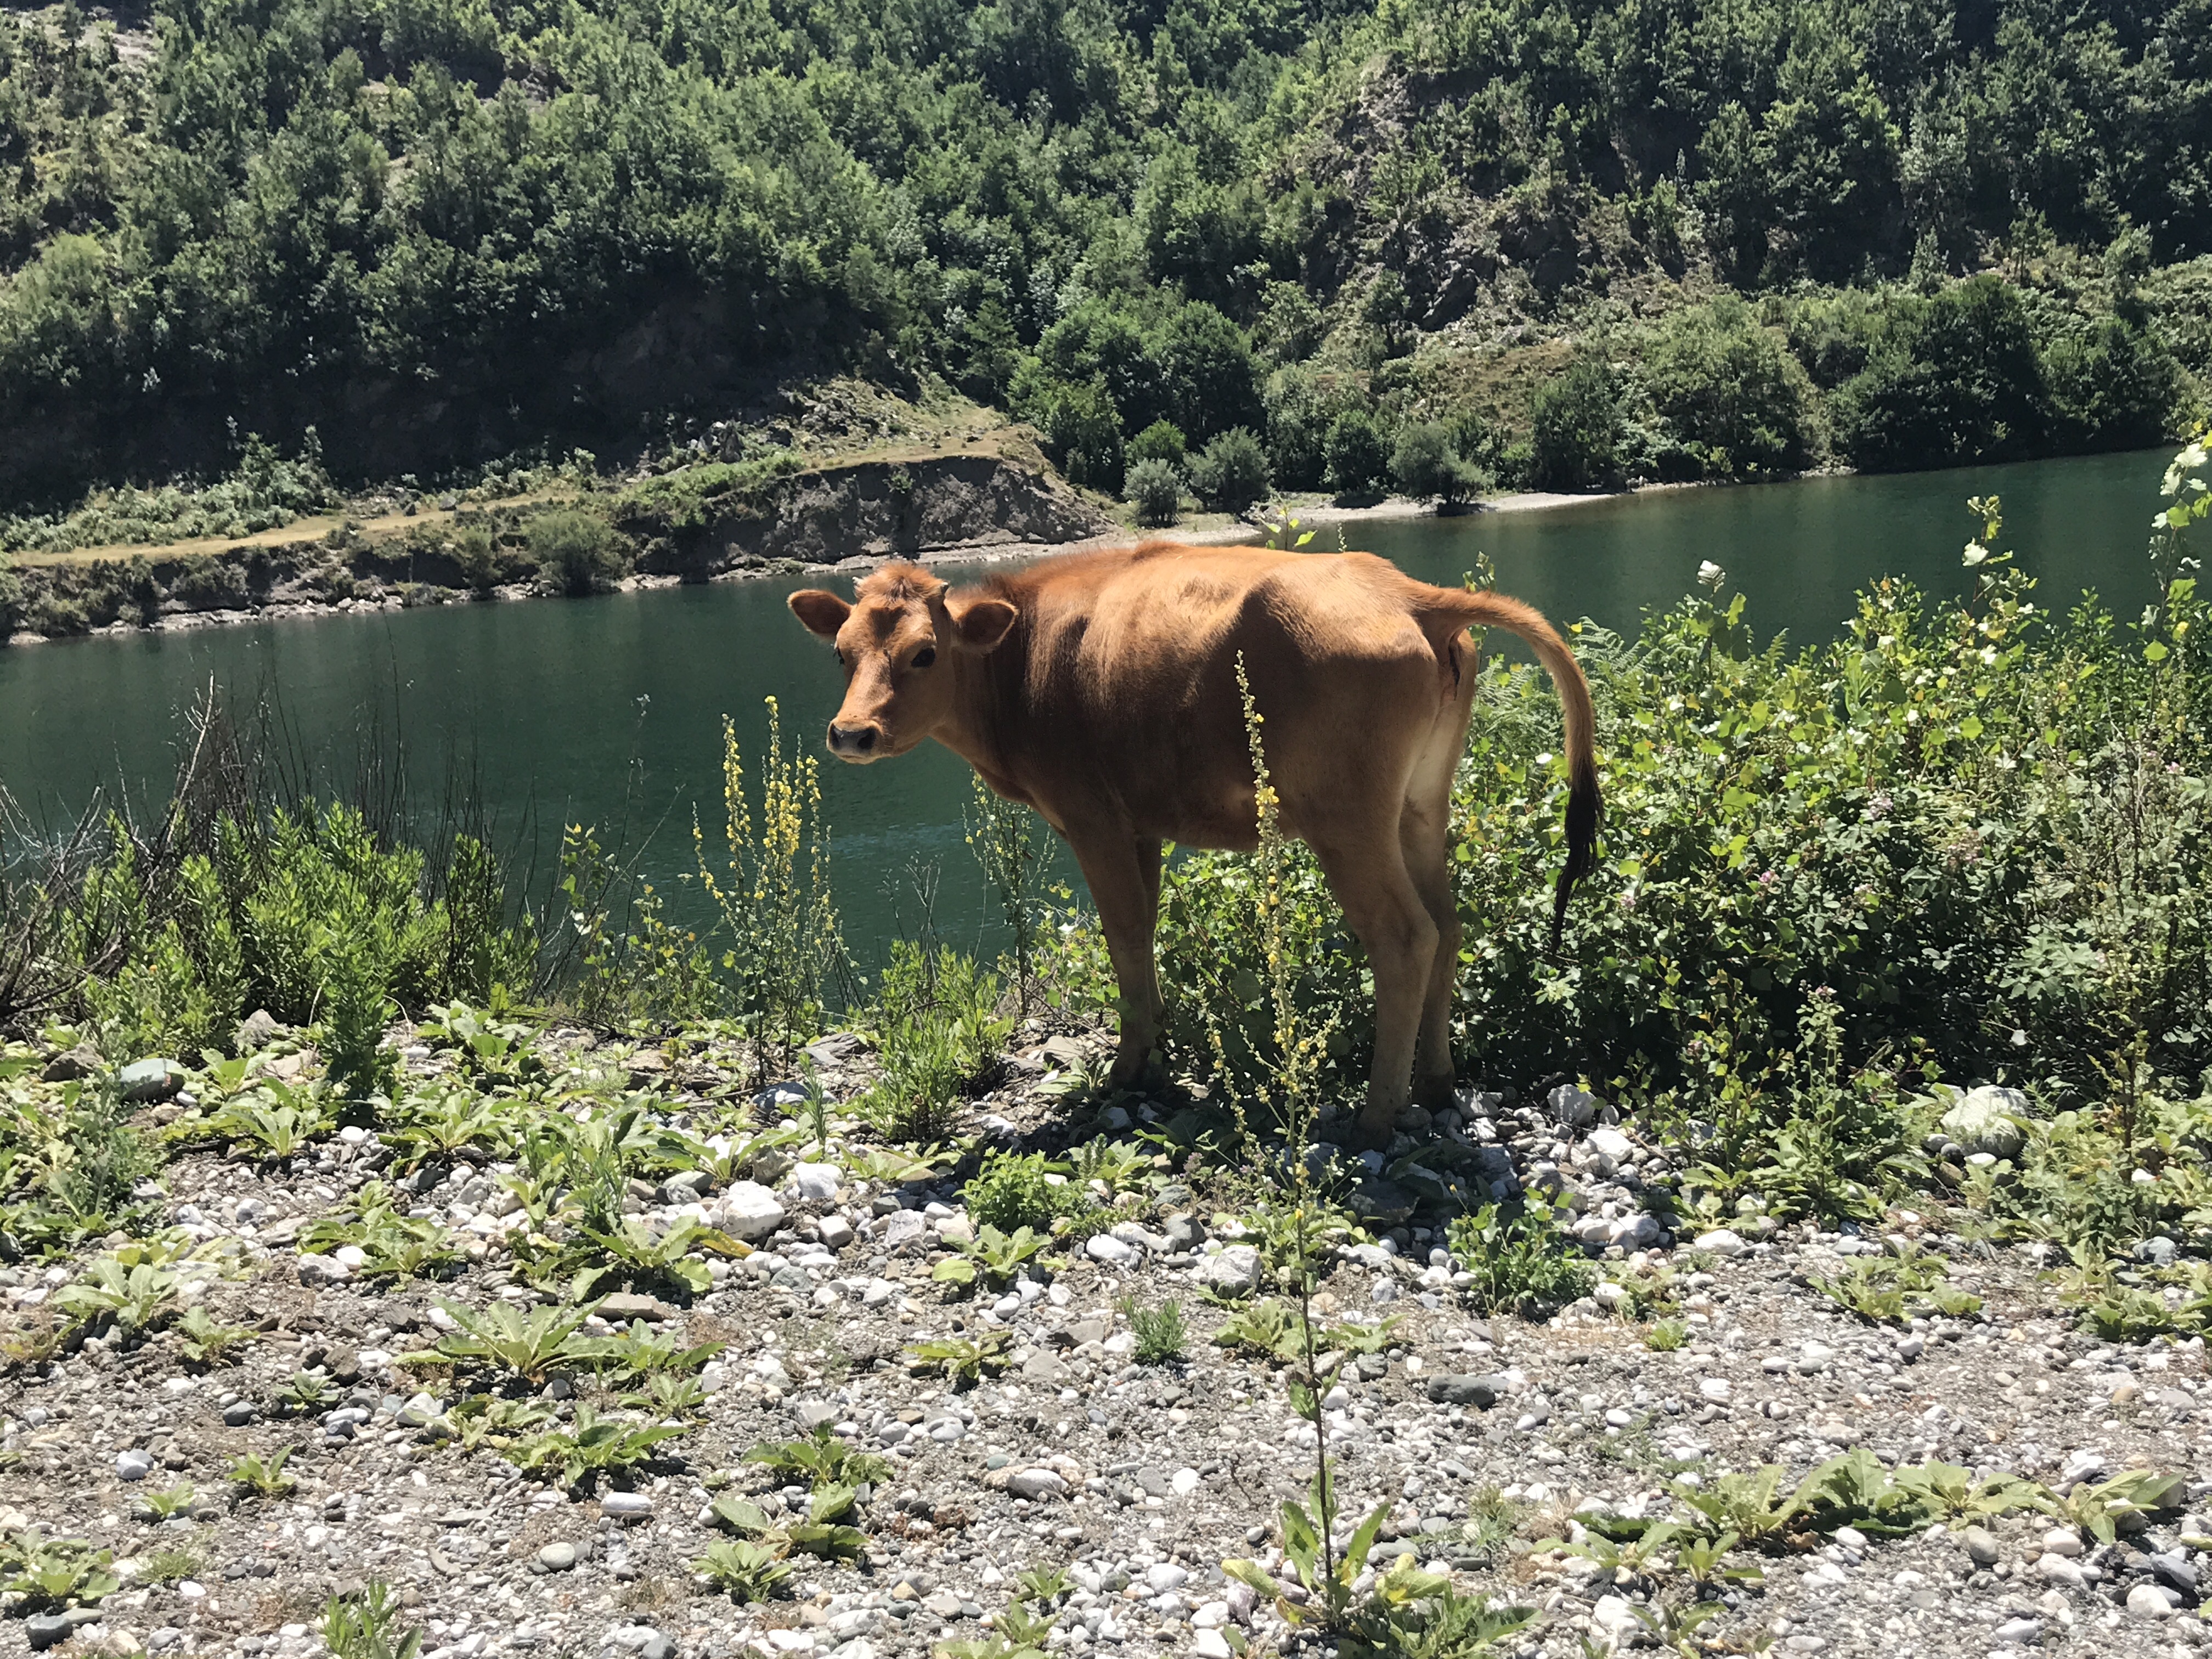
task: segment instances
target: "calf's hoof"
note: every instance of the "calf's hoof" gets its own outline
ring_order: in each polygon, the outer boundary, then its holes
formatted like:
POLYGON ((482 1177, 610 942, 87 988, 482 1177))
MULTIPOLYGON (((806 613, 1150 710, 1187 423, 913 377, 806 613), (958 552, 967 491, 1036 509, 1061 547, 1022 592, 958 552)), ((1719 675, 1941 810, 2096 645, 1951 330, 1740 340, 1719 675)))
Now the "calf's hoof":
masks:
POLYGON ((1415 1079, 1410 1096, 1411 1103, 1419 1106, 1432 1113, 1455 1103, 1456 1078, 1453 1072, 1447 1071, 1415 1079))

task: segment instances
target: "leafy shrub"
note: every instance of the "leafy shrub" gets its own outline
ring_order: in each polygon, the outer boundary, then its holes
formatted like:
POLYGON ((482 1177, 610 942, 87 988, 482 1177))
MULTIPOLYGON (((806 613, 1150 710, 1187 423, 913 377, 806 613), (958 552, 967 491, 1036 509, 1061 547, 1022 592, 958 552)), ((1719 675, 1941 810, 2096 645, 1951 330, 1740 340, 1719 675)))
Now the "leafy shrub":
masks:
POLYGON ((572 596, 587 595, 609 587, 627 573, 628 561, 618 539, 605 521, 580 511, 564 509, 543 514, 531 521, 527 532, 530 551, 538 566, 540 584, 550 592, 572 596))
POLYGON ((1532 1192, 1514 1206, 1489 1205, 1451 1222, 1448 1235, 1449 1249, 1462 1268, 1474 1276, 1463 1294, 1480 1311, 1553 1309, 1590 1293, 1595 1277, 1578 1243, 1564 1232, 1551 1206, 1539 1194, 1532 1192))
POLYGON ((1334 378, 1304 368, 1282 369, 1270 378, 1265 392, 1267 444, 1274 476, 1280 486, 1291 489, 1311 489, 1323 485, 1327 471, 1326 439, 1332 420, 1349 403, 1357 401, 1358 392, 1334 378))
POLYGON ((1024 1155, 994 1151, 986 1152, 977 1172, 963 1188, 963 1199, 971 1218, 980 1226, 992 1226, 1009 1234, 1024 1227, 1048 1232, 1059 1218, 1087 1212, 1092 1204, 1086 1188, 1065 1178, 1066 1170, 1052 1165, 1042 1153, 1024 1155))
POLYGON ((1536 389, 1532 397, 1529 473, 1532 486, 1546 490, 1584 490, 1606 486, 1619 480, 1622 420, 1620 392, 1613 370, 1600 358, 1586 356, 1536 389))
POLYGON ((1686 443, 1695 463, 1690 476, 1734 477, 1802 470, 1813 460, 1817 442, 1815 393, 1802 366, 1741 301, 1729 297, 1674 313, 1643 356, 1644 377, 1656 408, 1686 443))
POLYGON ((1115 495, 1121 490, 1126 464, 1121 420, 1101 380, 1079 385, 1054 384, 1043 396, 1037 422, 1045 434, 1048 452, 1072 483, 1115 495))
POLYGON ((479 524, 465 525, 457 531, 452 541, 453 554, 465 584, 479 595, 488 594, 508 577, 507 562, 489 528, 479 524))
POLYGON ((1177 522, 1182 495, 1182 478, 1173 463, 1163 459, 1147 459, 1137 461, 1127 471, 1125 486, 1139 525, 1148 527, 1166 527, 1177 522))
POLYGON ((2040 362, 2053 416, 2040 447, 2055 453, 2140 447, 2157 443, 2170 432, 2179 390, 2177 365, 2162 344, 2142 328, 2113 316, 2061 334, 2044 349, 2040 362))
POLYGON ((1834 416, 1839 445, 1854 465, 1874 471, 2004 459, 2037 452, 2047 410, 2041 368, 2028 319, 2017 290, 1997 276, 1984 276, 1952 286, 1930 297, 1903 296, 1887 313, 1863 367, 1837 390, 1834 416))
POLYGON ((1356 407, 1342 410, 1328 423, 1324 444, 1325 475, 1328 488, 1340 496, 1357 496, 1376 493, 1387 487, 1390 478, 1392 453, 1389 438, 1381 421, 1369 410, 1356 407))
POLYGON ((1249 429, 1240 427, 1224 432, 1211 441, 1190 465, 1190 482, 1194 493, 1212 510, 1241 513, 1267 495, 1271 488, 1271 472, 1264 449, 1249 429))
POLYGON ((1392 477, 1401 494, 1418 500, 1433 498, 1448 504, 1465 501, 1479 493, 1487 482, 1480 469, 1461 456, 1450 428, 1441 422, 1410 422, 1401 428, 1392 459, 1392 477))
POLYGON ((1187 445, 1182 430, 1168 420, 1158 420, 1145 428, 1128 444, 1127 452, 1131 462, 1157 460, 1178 467, 1185 458, 1187 445))
POLYGON ((64 552, 90 546, 161 544, 195 538, 235 538, 288 525, 301 516, 338 506, 343 499, 324 467, 320 441, 313 428, 307 428, 299 459, 289 460, 257 434, 247 434, 233 471, 212 485, 176 484, 147 490, 125 485, 66 514, 0 519, 0 544, 50 552, 64 552))
POLYGON ((882 1069, 864 1104, 871 1115, 898 1138, 917 1140, 938 1139, 947 1130, 962 1093, 995 1057, 1013 1022, 997 1014, 999 981, 962 953, 895 940, 880 988, 878 1015, 882 1069))

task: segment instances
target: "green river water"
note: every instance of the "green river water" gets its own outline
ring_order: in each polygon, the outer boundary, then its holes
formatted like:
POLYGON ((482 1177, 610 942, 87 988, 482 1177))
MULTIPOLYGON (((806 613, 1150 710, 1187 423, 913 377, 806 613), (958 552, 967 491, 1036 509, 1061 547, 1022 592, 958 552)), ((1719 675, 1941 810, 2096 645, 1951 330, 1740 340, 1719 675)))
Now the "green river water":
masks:
MULTIPOLYGON (((433 806, 455 775, 473 780, 502 842, 534 871, 533 897, 543 902, 563 822, 595 823, 682 907, 693 804, 717 830, 720 720, 731 714, 750 757, 764 737, 763 696, 781 699, 787 737, 816 750, 841 684, 827 650, 804 633, 783 605, 793 580, 657 590, 580 601, 458 605, 369 617, 332 616, 0 650, 0 783, 45 824, 65 823, 100 791, 158 801, 174 769, 178 738, 193 701, 216 684, 237 703, 275 708, 293 747, 332 777, 351 778, 367 731, 399 742, 415 800, 433 806)), ((2008 535, 2048 604, 2065 605, 2090 587, 2122 610, 2141 605, 2151 589, 2146 552, 2165 451, 1910 475, 1651 492, 1551 509, 1352 525, 1349 538, 1425 580, 1453 585, 1486 550, 1505 590, 1564 623, 1584 616, 1623 632, 1688 590, 1703 560, 1723 566, 1759 633, 1825 637, 1850 614, 1853 591, 1875 575, 1900 575, 1946 592, 1964 588, 1960 549, 1977 527, 1963 508, 1969 495, 2002 494, 2008 535)), ((923 917, 915 872, 936 866, 935 926, 948 941, 973 946, 982 927, 982 893, 961 835, 969 787, 965 766, 933 744, 895 763, 854 769, 823 762, 835 879, 851 944, 865 962, 923 917)), ((1323 527, 1313 546, 1333 548, 1336 532, 1323 527)))

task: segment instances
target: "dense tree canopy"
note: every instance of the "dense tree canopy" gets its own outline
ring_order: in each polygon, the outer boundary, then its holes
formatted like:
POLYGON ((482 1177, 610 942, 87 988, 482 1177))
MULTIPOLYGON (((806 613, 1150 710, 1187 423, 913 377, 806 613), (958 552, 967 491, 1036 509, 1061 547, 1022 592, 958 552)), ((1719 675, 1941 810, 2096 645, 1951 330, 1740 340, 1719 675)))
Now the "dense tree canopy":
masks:
MULTIPOLYGON (((283 434, 320 416, 335 464, 415 449, 428 467, 508 445, 602 433, 793 362, 939 371, 978 397, 1045 407, 1060 386, 1102 385, 1127 434, 1165 418, 1192 441, 1263 424, 1267 373, 1323 349, 1386 358, 1471 317, 1532 315, 1638 274, 1700 270, 1747 290, 1968 274, 1998 260, 2126 242, 2149 270, 2212 251, 2212 2, 2069 7, 2043 0, 157 0, 152 41, 91 25, 71 7, 0 24, 0 431, 62 433, 72 454, 121 465, 115 433, 219 431, 218 414, 283 434), (392 408, 420 406, 420 428, 391 437, 392 408)), ((1908 410, 1917 434, 1984 418, 1911 385, 1914 340, 1998 351, 2004 319, 1972 297, 1867 332, 1847 411, 1908 410)), ((1756 340, 1688 342, 1787 402, 1795 386, 1756 340)), ((2090 337, 2068 360, 2081 404, 2123 342, 2090 337)), ((1788 459, 1793 434, 1762 427, 1699 441, 1788 459)))

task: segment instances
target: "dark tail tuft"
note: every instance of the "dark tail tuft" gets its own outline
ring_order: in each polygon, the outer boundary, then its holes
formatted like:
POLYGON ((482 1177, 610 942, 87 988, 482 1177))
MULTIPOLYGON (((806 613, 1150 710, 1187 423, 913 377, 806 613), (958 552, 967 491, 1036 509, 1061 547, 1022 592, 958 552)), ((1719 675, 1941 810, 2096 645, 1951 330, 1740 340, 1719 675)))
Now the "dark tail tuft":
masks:
POLYGON ((1584 757, 1574 766, 1565 818, 1567 859, 1556 882, 1554 909, 1549 943, 1550 953, 1556 957, 1561 947, 1565 917, 1573 886, 1591 867, 1597 830, 1603 806, 1594 761, 1584 757))

